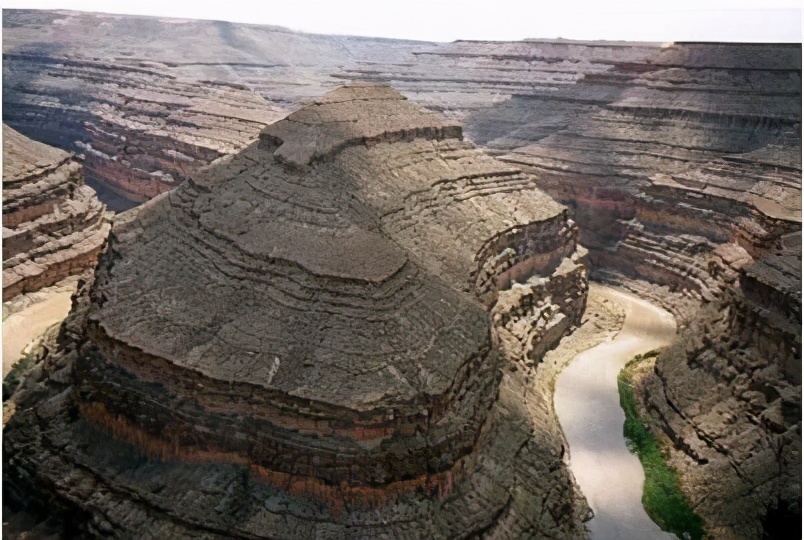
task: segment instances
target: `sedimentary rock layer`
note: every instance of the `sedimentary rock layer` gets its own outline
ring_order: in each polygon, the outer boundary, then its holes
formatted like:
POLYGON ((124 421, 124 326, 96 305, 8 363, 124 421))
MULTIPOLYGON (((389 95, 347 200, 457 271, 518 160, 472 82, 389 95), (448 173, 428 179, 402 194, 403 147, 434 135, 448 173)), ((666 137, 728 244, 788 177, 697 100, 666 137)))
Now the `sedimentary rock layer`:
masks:
POLYGON ((40 399, 40 405, 17 413, 6 431, 6 455, 15 456, 8 477, 10 496, 20 502, 36 485, 67 476, 78 482, 39 492, 32 501, 83 514, 79 527, 90 534, 255 537, 440 537, 484 534, 564 538, 581 536, 587 512, 562 461, 563 447, 551 407, 531 407, 524 399, 544 353, 580 321, 586 298, 586 276, 574 226, 563 207, 535 188, 534 178, 487 156, 461 139, 461 125, 419 108, 388 87, 354 85, 336 90, 263 131, 261 138, 236 155, 221 159, 175 189, 117 218, 91 288, 86 286, 65 329, 61 348, 21 401, 40 399), (37 449, 21 455, 34 431, 37 449), (52 436, 75 441, 63 449, 52 436), (230 495, 197 496, 210 489, 230 495))
POLYGON ((743 267, 740 273, 740 288, 729 290, 726 297, 709 306, 694 319, 678 344, 660 355, 653 375, 645 382, 648 406, 664 431, 681 450, 674 461, 682 473, 682 480, 696 509, 706 517, 715 536, 745 538, 795 536, 801 525, 801 283, 800 232, 783 238, 778 251, 743 267))
POLYGON ((29 139, 4 124, 3 136, 3 302, 7 301, 18 295, 50 286, 72 275, 80 274, 94 266, 99 252, 109 231, 104 205, 98 201, 93 190, 84 184, 80 165, 68 153, 29 139))
POLYGON ((6 10, 4 16, 4 121, 27 136, 58 147, 84 154, 86 179, 112 209, 123 210, 179 185, 194 171, 221 156, 236 152, 255 139, 264 126, 281 118, 304 101, 310 100, 340 82, 330 77, 340 64, 351 61, 395 60, 421 43, 377 39, 307 35, 277 27, 232 24, 218 21, 198 21, 66 12, 6 10))
MULTIPOLYGON (((177 101, 176 93, 213 106, 233 100, 256 104, 245 109, 257 110, 261 99, 280 110, 313 99, 333 78, 390 81, 411 99, 464 124, 467 136, 525 174, 510 177, 509 188, 536 176, 540 188, 571 209, 596 278, 625 286, 664 305, 684 324, 705 329, 706 322, 694 320, 702 305, 734 302, 737 310, 752 296, 782 306, 780 314, 766 308, 754 310, 763 328, 800 313, 800 301, 789 292, 800 288, 800 247, 777 257, 778 246, 801 229, 801 46, 796 44, 647 43, 544 41, 425 44, 301 35, 274 28, 62 13, 5 12, 4 108, 12 124, 66 148, 78 140, 114 158, 131 146, 140 159, 106 159, 98 154, 97 180, 114 186, 143 185, 123 194, 138 201, 177 184, 199 166, 255 138, 262 121, 244 120, 227 104, 214 115, 187 112, 197 106, 177 101), (208 139, 229 141, 224 149, 192 139, 193 148, 165 158, 163 144, 172 145, 200 128, 208 139), (111 126, 137 119, 136 129, 94 128, 101 118, 111 126), (187 46, 166 48, 156 28, 170 28, 171 42, 187 46), (168 131, 164 139, 150 137, 151 129, 168 131), (238 137, 225 130, 228 124, 238 126, 238 137)), ((520 264, 521 254, 496 248, 524 240, 555 255, 544 256, 539 268, 553 268, 561 259, 558 238, 572 228, 548 222, 538 235, 511 222, 510 233, 489 236, 488 246, 496 250, 474 267, 465 255, 422 257, 419 263, 440 275, 442 271, 465 278, 486 303, 495 301, 494 288, 533 263, 520 264)), ((397 242, 436 254, 466 232, 460 228, 424 230, 416 224, 417 212, 435 212, 442 203, 484 189, 478 179, 455 182, 455 195, 434 185, 405 197, 405 208, 385 210, 381 220, 387 231, 404 231, 397 242)), ((533 323, 552 309, 530 280, 529 289, 513 288, 492 309, 531 314, 533 323)), ((323 144, 295 148, 286 165, 335 150, 348 154, 356 140, 345 124, 327 130, 323 144), (331 145, 333 135, 346 145, 338 149, 331 145)), ((408 133, 396 130, 395 139, 424 137, 440 152, 461 155, 462 147, 446 133, 408 133)), ((528 325, 503 339, 508 347, 540 351, 528 336, 551 332, 528 325)), ((770 333, 756 332, 746 350, 766 351, 770 333)), ((780 494, 796 487, 788 482, 776 495, 794 507, 798 497, 780 494)), ((515 329, 517 318, 494 312, 504 328, 515 329)), ((732 526, 701 508, 712 527, 732 526)), ((727 384, 698 397, 728 396, 727 384)), ((685 384, 681 375, 667 378, 667 387, 685 384)), ((716 495, 728 507, 731 493, 726 488, 716 495)), ((678 434, 680 449, 698 444, 678 434)), ((366 140, 380 149, 379 130, 366 140)), ((281 127, 289 132, 310 129, 296 124, 281 127)), ((762 524, 740 525, 750 535, 762 524)), ((519 203, 507 200, 507 211, 516 213, 519 203)), ((778 508, 763 498, 756 508, 778 508)), ((372 200, 382 207, 385 196, 373 193, 372 200)), ((475 223, 483 223, 482 215, 468 213, 475 223)), ((800 397, 799 382, 789 390, 800 397)), ((742 323, 727 326, 739 334, 742 323)), ((781 363, 796 363, 788 354, 781 363)))
POLYGON ((434 106, 463 119, 471 138, 499 153, 502 160, 536 175, 541 188, 572 209, 595 277, 627 287, 663 304, 691 328, 674 351, 659 360, 650 403, 678 448, 677 459, 684 470, 685 485, 694 505, 717 535, 753 538, 765 533, 773 535, 777 524, 800 522, 800 466, 793 457, 800 451, 800 345, 801 191, 801 46, 793 45, 679 43, 675 44, 536 42, 515 43, 455 43, 419 54, 414 65, 350 66, 345 77, 400 79, 402 88, 434 106))

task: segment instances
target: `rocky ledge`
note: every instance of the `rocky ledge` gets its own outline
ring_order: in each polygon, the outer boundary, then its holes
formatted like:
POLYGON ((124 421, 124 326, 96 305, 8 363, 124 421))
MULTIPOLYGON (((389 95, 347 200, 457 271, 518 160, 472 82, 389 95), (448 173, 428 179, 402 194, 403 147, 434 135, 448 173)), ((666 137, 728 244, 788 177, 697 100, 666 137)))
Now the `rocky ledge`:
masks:
POLYGON ((60 11, 6 10, 3 21, 4 121, 30 138, 85 155, 85 178, 109 207, 117 211, 128 209, 184 182, 193 172, 221 156, 234 154, 256 139, 263 127, 286 116, 292 110, 342 82, 330 77, 345 61, 397 60, 423 43, 354 37, 308 35, 278 27, 235 24, 219 21, 200 21, 60 11))
POLYGON ((60 336, 59 348, 26 383, 4 436, 7 494, 29 510, 57 508, 80 533, 180 537, 447 537, 489 534, 517 537, 580 538, 587 511, 563 462, 563 440, 549 402, 528 403, 530 382, 547 376, 540 369, 543 354, 580 322, 588 289, 575 227, 564 208, 537 189, 533 177, 487 156, 462 139, 460 125, 422 110, 388 87, 354 85, 342 88, 264 130, 260 139, 238 154, 221 159, 177 188, 117 218, 92 285, 85 286, 60 336))
POLYGON ((3 301, 53 285, 72 275, 81 274, 93 268, 110 228, 104 205, 98 201, 94 191, 83 183, 80 164, 68 153, 29 139, 4 124, 3 136, 3 301))

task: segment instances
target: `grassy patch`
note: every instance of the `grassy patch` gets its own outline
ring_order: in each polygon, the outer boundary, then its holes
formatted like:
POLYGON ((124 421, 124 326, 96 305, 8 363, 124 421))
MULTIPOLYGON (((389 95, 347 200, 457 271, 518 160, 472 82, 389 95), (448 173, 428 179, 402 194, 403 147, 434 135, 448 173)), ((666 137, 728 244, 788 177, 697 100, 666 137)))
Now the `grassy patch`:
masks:
POLYGON ((681 491, 677 472, 668 465, 665 455, 658 441, 644 424, 639 412, 633 388, 633 368, 644 358, 640 355, 628 363, 618 376, 620 403, 625 413, 624 434, 630 451, 639 457, 645 473, 645 482, 642 502, 648 515, 663 530, 671 532, 683 539, 685 531, 691 539, 698 540, 706 537, 702 519, 692 511, 688 502, 681 491))

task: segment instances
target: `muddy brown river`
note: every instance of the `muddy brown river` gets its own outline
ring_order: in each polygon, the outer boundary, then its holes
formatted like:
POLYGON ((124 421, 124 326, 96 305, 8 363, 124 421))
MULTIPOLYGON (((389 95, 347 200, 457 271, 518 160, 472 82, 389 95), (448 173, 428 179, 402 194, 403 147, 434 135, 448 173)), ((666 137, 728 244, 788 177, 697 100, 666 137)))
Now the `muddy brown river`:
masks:
POLYGON ((9 372, 12 367, 21 357, 25 348, 30 344, 40 338, 45 331, 51 326, 62 321, 67 315, 71 307, 71 297, 75 287, 64 290, 59 290, 52 292, 43 300, 7 317, 2 324, 3 360, 3 378, 9 372))

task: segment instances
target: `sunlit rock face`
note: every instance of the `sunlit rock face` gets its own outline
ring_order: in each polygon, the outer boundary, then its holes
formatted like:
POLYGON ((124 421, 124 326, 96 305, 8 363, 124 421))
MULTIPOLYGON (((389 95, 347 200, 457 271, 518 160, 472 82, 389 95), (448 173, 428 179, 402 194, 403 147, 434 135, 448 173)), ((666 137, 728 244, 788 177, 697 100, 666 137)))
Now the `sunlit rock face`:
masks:
POLYGON ((68 153, 29 139, 4 124, 3 136, 3 301, 53 285, 70 276, 81 274, 93 268, 110 227, 105 216, 105 208, 98 200, 93 190, 84 184, 80 165, 68 153))
POLYGON ((218 161, 177 188, 117 218, 91 287, 85 287, 63 332, 61 348, 22 392, 32 408, 18 411, 5 433, 9 493, 17 502, 42 503, 81 516, 77 529, 90 534, 296 538, 301 537, 438 537, 479 534, 565 538, 582 536, 587 511, 563 462, 562 437, 550 405, 529 402, 527 386, 543 354, 580 321, 586 298, 586 277, 576 229, 565 208, 537 189, 533 177, 485 155, 463 139, 460 125, 409 102, 389 86, 353 85, 335 90, 263 131, 260 139, 237 154, 218 161))

